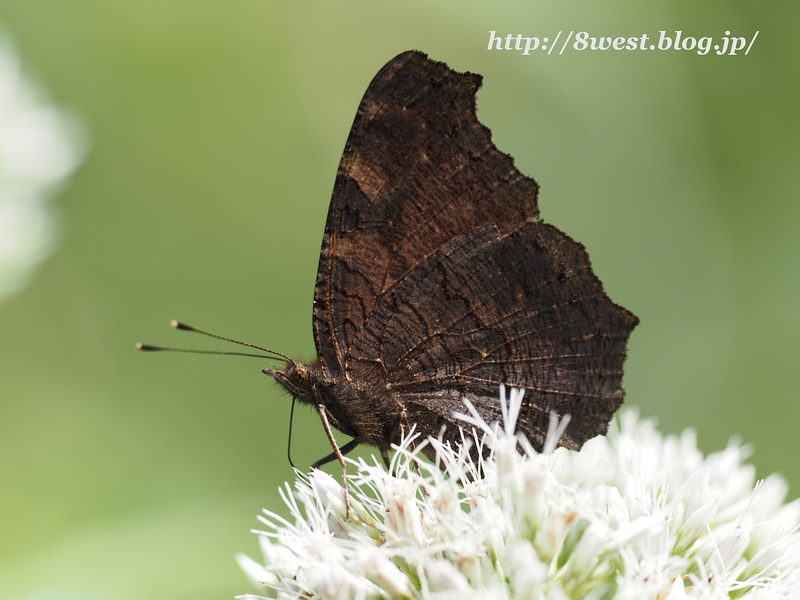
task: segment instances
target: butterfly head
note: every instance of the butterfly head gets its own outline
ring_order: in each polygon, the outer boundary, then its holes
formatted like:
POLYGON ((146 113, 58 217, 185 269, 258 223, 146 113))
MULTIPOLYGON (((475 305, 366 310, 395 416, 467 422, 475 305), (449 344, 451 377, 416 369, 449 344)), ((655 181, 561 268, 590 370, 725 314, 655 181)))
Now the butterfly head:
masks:
POLYGON ((315 382, 318 378, 311 366, 289 360, 282 369, 264 369, 263 373, 274 378, 276 381, 294 397, 301 401, 311 401, 312 391, 315 382))

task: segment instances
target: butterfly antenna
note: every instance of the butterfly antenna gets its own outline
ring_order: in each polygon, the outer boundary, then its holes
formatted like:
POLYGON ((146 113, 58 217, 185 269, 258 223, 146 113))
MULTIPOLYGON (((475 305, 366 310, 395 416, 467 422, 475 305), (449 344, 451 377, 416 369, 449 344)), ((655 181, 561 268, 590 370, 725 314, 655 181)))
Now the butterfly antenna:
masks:
POLYGON ((178 352, 200 354, 228 355, 245 356, 266 359, 279 360, 283 360, 285 359, 275 356, 267 356, 260 354, 247 353, 241 352, 219 351, 200 350, 180 348, 166 347, 147 344, 137 343, 135 347, 137 350, 146 351, 161 351, 178 352))
POLYGON ((176 320, 172 320, 170 324, 174 329, 184 330, 199 333, 206 336, 236 344, 252 348, 275 355, 288 362, 292 362, 291 358, 279 352, 249 343, 244 342, 202 330, 180 322, 176 320))
POLYGON ((265 359, 282 360, 288 362, 293 362, 291 358, 281 353, 252 344, 240 341, 201 330, 175 320, 171 320, 171 325, 173 328, 196 332, 210 337, 248 347, 274 355, 275 356, 266 356, 259 354, 240 352, 222 351, 200 350, 159 346, 147 344, 137 343, 136 348, 143 351, 160 351, 179 352, 199 354, 232 355, 253 357, 265 359))

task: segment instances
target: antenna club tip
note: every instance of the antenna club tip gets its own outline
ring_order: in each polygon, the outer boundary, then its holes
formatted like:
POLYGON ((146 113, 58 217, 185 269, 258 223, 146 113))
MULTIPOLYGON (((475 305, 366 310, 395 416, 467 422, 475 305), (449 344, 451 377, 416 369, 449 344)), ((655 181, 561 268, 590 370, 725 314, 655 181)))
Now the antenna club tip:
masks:
POLYGON ((160 347, 147 344, 137 343, 135 346, 137 350, 144 351, 152 351, 159 350, 162 348, 160 347))
POLYGON ((179 321, 173 319, 170 323, 171 327, 176 329, 192 331, 194 330, 194 328, 179 321))

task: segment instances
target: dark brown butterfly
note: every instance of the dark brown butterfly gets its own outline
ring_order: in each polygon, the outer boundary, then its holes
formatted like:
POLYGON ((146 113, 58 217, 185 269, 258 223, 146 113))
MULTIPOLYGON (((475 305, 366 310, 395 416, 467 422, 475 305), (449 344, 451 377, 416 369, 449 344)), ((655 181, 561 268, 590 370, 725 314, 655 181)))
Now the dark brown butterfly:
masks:
POLYGON ((452 413, 466 411, 461 399, 468 398, 488 423, 500 420, 499 384, 526 389, 518 426, 537 450, 542 448, 551 411, 572 417, 560 444, 575 449, 605 430, 625 395, 621 386, 627 339, 639 319, 609 299, 591 268, 584 246, 539 219, 536 182, 517 171, 511 157, 495 149, 488 129, 477 120, 475 98, 482 76, 457 72, 419 52, 404 52, 384 66, 370 84, 359 107, 339 167, 325 229, 315 291, 313 326, 319 361, 309 366, 289 360, 281 370, 264 370, 299 401, 318 409, 335 452, 316 464, 339 457, 359 444, 375 445, 384 455, 413 424, 423 436, 438 436, 444 426, 444 440, 460 443, 459 422, 452 413), (354 438, 339 450, 327 424, 354 438))

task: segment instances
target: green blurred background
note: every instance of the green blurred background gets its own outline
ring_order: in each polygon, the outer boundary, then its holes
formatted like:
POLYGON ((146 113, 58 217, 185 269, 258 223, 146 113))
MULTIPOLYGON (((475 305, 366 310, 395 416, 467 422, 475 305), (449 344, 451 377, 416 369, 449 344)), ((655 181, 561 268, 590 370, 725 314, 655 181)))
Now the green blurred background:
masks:
MULTIPOLYGON (((560 1, 343 2, 2 0, 0 25, 14 38, 26 69, 47 87, 53 100, 81 116, 91 144, 87 159, 58 200, 62 224, 58 251, 41 265, 29 287, 0 302, 0 597, 27 600, 212 599, 252 591, 232 558, 237 550, 258 556, 255 537, 248 532, 261 506, 280 509, 277 487, 292 475, 285 457, 289 404, 252 359, 135 353, 134 342, 226 348, 168 328, 171 317, 306 359, 314 356, 311 322, 312 295, 322 231, 338 161, 360 98, 375 72, 396 53, 416 47, 455 68, 484 74, 479 113, 499 148, 513 155, 520 169, 540 181, 542 216, 585 244, 610 296, 639 316, 626 367, 627 402, 658 418, 664 432, 694 427, 705 452, 719 449, 736 433, 753 446, 759 476, 778 470, 790 481, 792 498, 800 494, 800 464, 795 460, 800 414, 800 225, 798 4, 760 1, 560 1), (552 37, 559 28, 615 37, 681 29, 687 36, 760 35, 748 56, 699 56, 689 52, 565 52, 564 56, 487 51, 488 31, 552 37)), ((295 461, 305 466, 329 450, 317 418, 304 410, 295 421, 295 461)))

